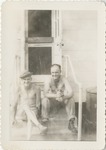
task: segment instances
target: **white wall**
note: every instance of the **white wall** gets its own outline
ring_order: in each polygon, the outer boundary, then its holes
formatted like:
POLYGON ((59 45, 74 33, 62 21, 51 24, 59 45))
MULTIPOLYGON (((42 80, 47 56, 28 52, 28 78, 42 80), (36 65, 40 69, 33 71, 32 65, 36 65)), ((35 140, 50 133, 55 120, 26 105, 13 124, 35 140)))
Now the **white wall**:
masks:
MULTIPOLYGON (((62 14, 62 32, 64 45, 63 50, 63 54, 69 54, 78 80, 83 84, 83 88, 86 89, 86 88, 96 86, 96 81, 97 53, 97 34, 96 13, 94 10, 93 12, 89 11, 63 11, 62 14)), ((25 27, 24 20, 25 22, 24 15, 24 10, 18 9, 14 10, 14 11, 7 7, 6 8, 2 18, 3 20, 3 24, 2 26, 4 30, 3 31, 3 42, 4 40, 3 47, 3 61, 2 63, 4 67, 3 68, 3 73, 4 73, 3 77, 6 81, 6 86, 8 89, 10 85, 13 80, 15 71, 15 55, 17 54, 22 56, 21 60, 21 64, 23 65, 22 61, 24 61, 24 52, 25 48, 24 45, 25 27)), ((23 70, 24 66, 21 66, 21 70, 23 70)))
POLYGON ((96 11, 63 11, 62 14, 62 32, 64 45, 63 50, 63 55, 67 55, 67 53, 70 57, 74 68, 77 79, 82 83, 84 89, 91 87, 95 87, 97 83, 97 41, 97 15, 96 11))
MULTIPOLYGON (((6 91, 7 89, 7 95, 4 96, 8 97, 6 99, 10 98, 11 101, 13 99, 13 95, 16 83, 16 78, 20 79, 19 78, 19 67, 16 75, 16 71, 16 55, 20 55, 23 50, 24 53, 24 47, 23 36, 24 38, 23 26, 24 18, 23 20, 24 12, 24 11, 20 9, 11 9, 11 7, 5 5, 2 11, 2 36, 3 34, 2 41, 2 76, 3 86, 6 91), (12 94, 9 93, 12 92, 12 94)), ((20 72, 21 70, 23 68, 20 68, 20 72)), ((20 63, 19 61, 18 63, 20 63)), ((18 65, 17 68, 19 65, 17 64, 18 65)))

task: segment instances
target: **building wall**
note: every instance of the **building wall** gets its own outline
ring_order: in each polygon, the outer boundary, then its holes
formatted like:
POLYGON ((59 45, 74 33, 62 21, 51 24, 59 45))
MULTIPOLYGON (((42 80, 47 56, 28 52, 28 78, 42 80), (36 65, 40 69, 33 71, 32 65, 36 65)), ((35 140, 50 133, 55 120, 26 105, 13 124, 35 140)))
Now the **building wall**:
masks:
MULTIPOLYGON (((87 88, 96 86, 96 82, 97 76, 96 78, 97 57, 97 32, 96 12, 82 11, 77 12, 73 11, 63 11, 62 14, 62 33, 64 45, 62 51, 63 55, 67 54, 70 56, 74 69, 78 81, 82 83, 84 91, 87 88)), ((7 90, 15 80, 19 74, 20 71, 23 70, 24 66, 23 67, 24 58, 25 46, 24 48, 25 32, 25 25, 24 21, 25 21, 24 15, 24 10, 17 9, 15 10, 14 8, 14 14, 13 12, 10 8, 6 8, 4 13, 3 20, 3 25, 5 28, 5 30, 3 30, 4 37, 4 41, 7 43, 3 43, 3 62, 2 62, 4 67, 3 69, 4 74, 3 78, 5 78, 7 85, 7 90), (21 56, 21 59, 17 61, 18 74, 16 74, 16 56, 21 56), (21 68, 19 68, 19 63, 21 64, 21 68)), ((68 65, 68 70, 70 70, 70 68, 68 65)))
MULTIPOLYGON (((96 11, 63 11, 62 14, 62 30, 63 40, 64 44, 62 52, 63 52, 63 55, 69 55, 78 81, 82 83, 83 89, 84 90, 86 91, 86 89, 91 87, 95 87, 97 83, 97 16, 96 11)), ((70 73, 70 68, 68 70, 70 73)))
POLYGON ((23 60, 23 56, 21 53, 25 52, 24 51, 24 34, 23 29, 24 21, 23 16, 24 18, 24 11, 19 9, 20 10, 13 8, 12 10, 11 7, 5 5, 2 11, 2 31, 3 36, 2 39, 2 75, 3 86, 6 91, 7 94, 5 95, 7 100, 9 98, 10 101, 14 100, 14 96, 16 95, 12 94, 15 92, 15 88, 17 88, 17 82, 19 79, 19 74, 22 69, 23 66, 22 65, 20 69, 19 65, 23 60), (22 57, 21 58, 20 60, 19 58, 20 54, 22 57))

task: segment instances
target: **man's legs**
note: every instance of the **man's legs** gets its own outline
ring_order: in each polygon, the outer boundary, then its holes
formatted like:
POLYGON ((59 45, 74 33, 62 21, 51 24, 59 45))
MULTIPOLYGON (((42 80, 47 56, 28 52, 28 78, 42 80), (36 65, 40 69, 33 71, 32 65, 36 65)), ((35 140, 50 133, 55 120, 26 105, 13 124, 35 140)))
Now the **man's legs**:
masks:
POLYGON ((34 112, 30 110, 29 106, 25 105, 27 106, 24 106, 24 110, 28 118, 37 126, 39 126, 40 123, 39 123, 37 118, 34 112))
POLYGON ((66 105, 66 110, 68 117, 69 122, 68 129, 72 131, 73 133, 77 133, 77 118, 75 116, 75 102, 73 98, 71 98, 67 100, 66 105))
POLYGON ((50 108, 50 102, 48 98, 44 98, 43 100, 42 98, 42 116, 43 120, 46 119, 44 120, 48 120, 49 116, 50 108))
POLYGON ((30 119, 28 117, 27 128, 27 140, 30 140, 32 127, 32 123, 30 119))
POLYGON ((18 106, 16 114, 16 119, 18 122, 22 121, 26 121, 27 119, 27 117, 25 111, 23 110, 23 106, 19 105, 18 106))
MULTIPOLYGON (((23 108, 27 116, 28 120, 29 128, 30 126, 30 122, 32 122, 39 128, 41 132, 43 132, 48 128, 43 126, 43 124, 42 126, 38 120, 36 115, 34 111, 30 109, 30 107, 26 105, 23 107, 23 108)), ((29 131, 28 135, 29 135, 30 131, 30 128, 29 130, 28 133, 29 131)), ((36 108, 35 107, 35 109, 36 109, 36 108)), ((28 136, 28 137, 29 137, 30 136, 28 136)))
POLYGON ((68 120, 73 119, 71 118, 75 118, 75 102, 73 98, 71 98, 67 100, 66 105, 66 111, 68 116, 68 120))

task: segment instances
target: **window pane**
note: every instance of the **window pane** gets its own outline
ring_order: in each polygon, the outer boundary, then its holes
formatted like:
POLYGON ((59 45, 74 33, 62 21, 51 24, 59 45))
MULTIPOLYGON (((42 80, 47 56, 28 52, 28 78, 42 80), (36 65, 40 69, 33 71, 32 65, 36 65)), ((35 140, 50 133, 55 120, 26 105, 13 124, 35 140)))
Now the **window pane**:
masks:
POLYGON ((51 47, 29 47, 28 51, 29 55, 28 54, 29 59, 28 57, 29 61, 29 70, 31 73, 32 71, 34 75, 46 75, 50 74, 50 69, 52 60, 50 59, 52 58, 51 55, 52 57, 51 51, 51 47))
POLYGON ((28 37, 51 37, 51 11, 49 10, 29 10, 28 13, 28 37))

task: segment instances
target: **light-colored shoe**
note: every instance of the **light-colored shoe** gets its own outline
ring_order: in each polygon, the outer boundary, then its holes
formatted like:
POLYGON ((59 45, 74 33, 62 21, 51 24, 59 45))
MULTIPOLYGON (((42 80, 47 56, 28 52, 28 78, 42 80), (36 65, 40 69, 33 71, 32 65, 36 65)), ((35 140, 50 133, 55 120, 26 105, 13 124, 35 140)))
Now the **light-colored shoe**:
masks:
POLYGON ((38 127, 40 131, 40 134, 45 134, 47 131, 47 127, 44 126, 40 124, 38 127))

